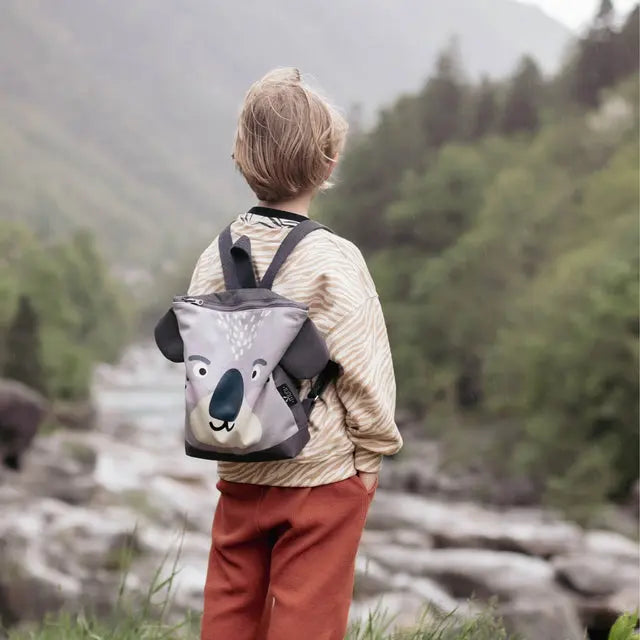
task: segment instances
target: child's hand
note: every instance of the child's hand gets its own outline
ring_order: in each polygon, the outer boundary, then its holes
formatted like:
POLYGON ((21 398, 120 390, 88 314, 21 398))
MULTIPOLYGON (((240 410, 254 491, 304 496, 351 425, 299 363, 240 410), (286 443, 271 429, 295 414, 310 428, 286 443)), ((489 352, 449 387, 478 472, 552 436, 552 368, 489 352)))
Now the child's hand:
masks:
POLYGON ((377 473, 373 473, 358 471, 358 475, 367 489, 369 491, 374 485, 377 479, 378 475, 377 473))

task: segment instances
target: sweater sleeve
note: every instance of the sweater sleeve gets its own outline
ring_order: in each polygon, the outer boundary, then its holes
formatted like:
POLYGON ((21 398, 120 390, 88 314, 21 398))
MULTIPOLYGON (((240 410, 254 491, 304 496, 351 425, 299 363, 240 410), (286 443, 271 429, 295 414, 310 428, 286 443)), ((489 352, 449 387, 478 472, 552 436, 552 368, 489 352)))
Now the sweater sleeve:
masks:
POLYGON ((340 321, 326 339, 333 359, 341 365, 343 372, 336 382, 337 393, 346 411, 347 432, 355 447, 355 467, 361 472, 377 472, 381 464, 382 456, 396 453, 402 447, 402 438, 395 423, 396 386, 388 337, 381 306, 378 297, 374 295, 367 299, 340 321))

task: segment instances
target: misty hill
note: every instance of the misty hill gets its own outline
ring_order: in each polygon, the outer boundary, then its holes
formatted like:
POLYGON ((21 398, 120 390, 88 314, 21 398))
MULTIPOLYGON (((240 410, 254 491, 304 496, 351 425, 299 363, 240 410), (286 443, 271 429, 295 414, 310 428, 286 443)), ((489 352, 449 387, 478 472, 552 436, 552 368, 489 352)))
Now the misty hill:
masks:
POLYGON ((539 10, 510 0, 458 0, 415 2, 408 0, 345 0, 339 3, 270 1, 214 2, 207 0, 131 0, 125 3, 106 0, 4 0, 0 32, 0 216, 27 220, 44 236, 78 224, 92 227, 117 259, 142 262, 163 253, 175 239, 192 240, 210 232, 220 216, 229 217, 246 199, 246 192, 232 172, 230 156, 232 129, 238 104, 248 84, 274 65, 295 65, 318 78, 323 89, 346 109, 358 102, 368 114, 403 92, 418 89, 431 69, 437 52, 456 34, 468 74, 501 76, 511 71, 521 53, 531 53, 546 71, 558 66, 572 34, 539 10))

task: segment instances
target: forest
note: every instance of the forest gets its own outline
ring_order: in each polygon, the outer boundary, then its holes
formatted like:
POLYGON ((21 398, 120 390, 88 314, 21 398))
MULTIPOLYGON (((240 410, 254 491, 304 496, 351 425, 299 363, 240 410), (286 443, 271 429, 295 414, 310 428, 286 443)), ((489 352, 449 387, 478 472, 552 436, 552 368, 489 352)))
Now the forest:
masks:
POLYGON ((16 223, 0 221, 0 296, 3 302, 0 312, 0 376, 24 382, 52 400, 76 401, 86 399, 90 392, 93 365, 98 361, 115 361, 131 338, 136 305, 134 296, 112 277, 108 265, 97 249, 94 237, 86 231, 78 231, 67 239, 51 241, 16 223))
POLYGON ((441 55, 435 71, 418 94, 403 96, 381 113, 373 131, 352 135, 335 188, 321 198, 315 214, 362 249, 376 281, 388 324, 399 391, 399 406, 423 419, 427 434, 455 441, 471 462, 488 461, 501 478, 526 477, 536 499, 574 510, 577 517, 606 500, 626 497, 638 474, 638 7, 621 26, 614 23, 612 2, 604 0, 592 25, 555 77, 544 78, 533 60, 525 57, 505 82, 468 82, 454 41, 441 55))

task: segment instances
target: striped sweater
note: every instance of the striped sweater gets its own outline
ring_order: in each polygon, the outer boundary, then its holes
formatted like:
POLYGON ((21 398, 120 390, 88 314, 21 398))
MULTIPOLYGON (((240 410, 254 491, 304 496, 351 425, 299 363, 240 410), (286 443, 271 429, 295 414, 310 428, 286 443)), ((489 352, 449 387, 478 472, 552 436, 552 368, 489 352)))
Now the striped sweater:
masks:
MULTIPOLYGON (((395 454, 402 447, 402 439, 395 423, 395 379, 385 323, 374 284, 361 253, 354 244, 334 234, 324 231, 315 231, 300 242, 277 275, 272 288, 276 293, 307 305, 310 317, 327 342, 331 358, 343 367, 343 374, 327 388, 314 407, 310 419, 310 440, 294 460, 259 462, 218 462, 218 476, 228 481, 279 486, 313 486, 344 480, 359 471, 378 472, 383 455, 395 454)), ((230 229, 234 240, 242 234, 250 237, 254 264, 258 277, 262 276, 287 232, 304 217, 297 214, 261 207, 255 207, 234 220, 230 229)), ((224 282, 216 238, 202 254, 195 267, 188 294, 197 295, 224 290, 224 282)), ((310 383, 305 380, 300 393, 306 393, 310 383)))

